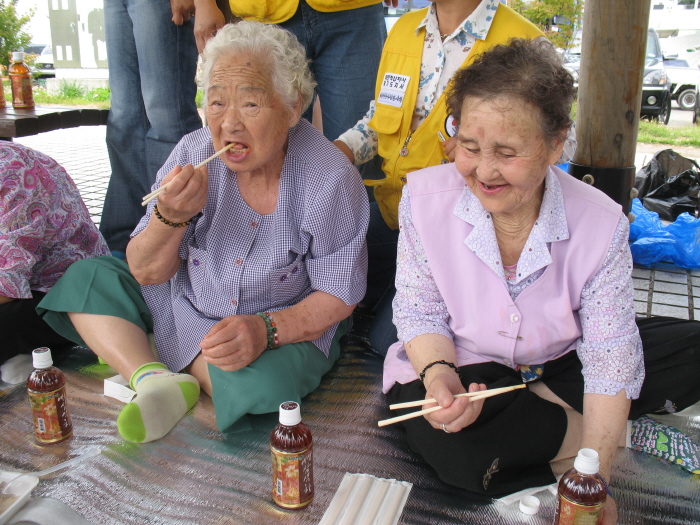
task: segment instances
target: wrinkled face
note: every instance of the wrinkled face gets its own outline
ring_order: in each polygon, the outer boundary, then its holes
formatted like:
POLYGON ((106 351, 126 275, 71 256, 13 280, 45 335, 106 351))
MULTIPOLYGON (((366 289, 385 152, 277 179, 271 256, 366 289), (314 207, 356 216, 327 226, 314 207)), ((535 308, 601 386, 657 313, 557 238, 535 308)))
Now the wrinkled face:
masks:
POLYGON ((455 164, 470 189, 477 197, 486 210, 492 213, 516 213, 542 195, 547 168, 559 159, 563 146, 563 141, 557 141, 553 148, 548 148, 543 138, 540 125, 536 118, 538 110, 519 100, 500 97, 489 101, 471 98, 465 100, 462 108, 455 159, 455 164))
POLYGON ((221 158, 229 168, 239 173, 280 171, 284 160, 288 130, 299 121, 300 111, 292 111, 282 102, 274 89, 268 72, 255 57, 248 54, 226 56, 219 59, 213 67, 205 110, 212 137, 214 149, 218 151, 230 143, 235 143, 221 158))

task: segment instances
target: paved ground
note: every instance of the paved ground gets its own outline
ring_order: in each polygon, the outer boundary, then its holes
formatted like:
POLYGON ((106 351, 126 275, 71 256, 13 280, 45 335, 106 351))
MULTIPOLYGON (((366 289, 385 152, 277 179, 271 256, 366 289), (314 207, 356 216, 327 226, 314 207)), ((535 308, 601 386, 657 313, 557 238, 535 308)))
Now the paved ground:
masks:
MULTIPOLYGON (((94 221, 99 224, 104 199, 110 174, 110 167, 105 142, 105 126, 76 128, 43 133, 36 136, 17 139, 18 142, 48 154, 65 167, 78 186, 94 221)), ((667 264, 660 264, 653 269, 635 268, 633 275, 635 284, 635 306, 638 314, 646 316, 655 315, 666 315, 688 319, 700 319, 700 270, 689 271, 667 264)), ((656 151, 668 148, 668 146, 639 144, 634 164, 639 168, 648 162, 656 151)), ((700 148, 673 148, 679 153, 687 157, 700 161, 700 148)))

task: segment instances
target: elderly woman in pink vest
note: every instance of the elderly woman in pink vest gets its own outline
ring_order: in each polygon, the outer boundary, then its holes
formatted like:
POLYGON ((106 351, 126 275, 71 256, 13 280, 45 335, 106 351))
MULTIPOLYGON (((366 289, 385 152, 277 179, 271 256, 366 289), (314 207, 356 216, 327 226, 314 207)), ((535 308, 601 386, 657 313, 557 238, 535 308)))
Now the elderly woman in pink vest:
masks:
MULTIPOLYGON (((488 52, 454 77, 449 100, 450 113, 460 122, 455 163, 427 168, 410 174, 399 209, 400 232, 394 320, 400 340, 390 348, 385 362, 384 389, 392 403, 433 397, 443 409, 403 422, 409 443, 447 483, 494 497, 555 481, 549 462, 574 456, 580 448, 592 448, 599 452, 602 475, 610 482, 612 460, 618 446, 629 446, 661 456, 688 470, 700 472, 698 447, 685 435, 644 415, 682 409, 700 400, 700 323, 667 318, 635 319, 627 218, 619 205, 600 192, 551 165, 560 157, 568 127, 574 91, 572 80, 547 42, 516 40, 488 52), (472 404, 456 394, 526 383, 526 387, 472 404), (669 441, 656 447, 661 431, 669 441)), ((611 495, 606 506, 605 523, 615 523, 616 507, 611 495)))

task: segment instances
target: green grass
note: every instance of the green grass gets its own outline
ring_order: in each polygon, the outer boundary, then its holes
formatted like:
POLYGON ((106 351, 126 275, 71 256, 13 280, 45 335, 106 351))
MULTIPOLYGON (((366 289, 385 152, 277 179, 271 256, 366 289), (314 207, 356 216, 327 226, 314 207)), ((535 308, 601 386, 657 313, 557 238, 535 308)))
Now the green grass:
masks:
POLYGON ((670 128, 661 124, 642 120, 639 125, 638 136, 638 142, 647 143, 651 143, 668 144, 674 146, 700 147, 700 126, 692 125, 680 128, 670 128))
MULTIPOLYGON (((75 106, 104 109, 110 107, 110 95, 109 88, 97 88, 90 90, 75 82, 68 81, 64 81, 60 84, 58 92, 52 93, 48 93, 45 88, 40 84, 46 84, 39 80, 33 87, 33 94, 34 100, 37 105, 46 105, 75 106)), ((9 79, 3 79, 4 94, 7 106, 11 106, 12 102, 11 90, 9 83, 9 79)))

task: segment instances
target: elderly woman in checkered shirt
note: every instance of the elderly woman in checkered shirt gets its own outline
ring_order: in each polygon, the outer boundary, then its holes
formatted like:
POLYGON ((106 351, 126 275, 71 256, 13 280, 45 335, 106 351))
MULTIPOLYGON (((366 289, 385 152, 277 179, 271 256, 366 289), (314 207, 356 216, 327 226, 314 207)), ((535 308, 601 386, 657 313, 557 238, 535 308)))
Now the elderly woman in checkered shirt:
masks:
POLYGON ((42 304, 47 321, 68 338, 86 345, 130 381, 138 396, 121 411, 117 423, 121 435, 130 441, 147 442, 164 436, 197 401, 200 387, 213 398, 219 429, 228 431, 246 414, 275 411, 281 401, 298 400, 314 389, 339 355, 339 338, 346 332, 349 314, 365 292, 368 202, 359 174, 343 155, 300 115, 311 103, 314 85, 303 50, 292 34, 278 27, 252 22, 225 26, 208 44, 203 54, 203 86, 208 127, 185 136, 158 174, 154 188, 167 184, 167 188, 150 204, 127 249, 127 264, 112 257, 99 258, 88 264, 74 266, 42 304), (227 152, 198 170, 194 166, 229 144, 227 152))

